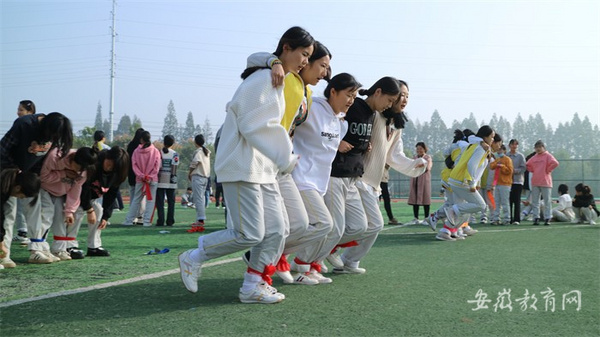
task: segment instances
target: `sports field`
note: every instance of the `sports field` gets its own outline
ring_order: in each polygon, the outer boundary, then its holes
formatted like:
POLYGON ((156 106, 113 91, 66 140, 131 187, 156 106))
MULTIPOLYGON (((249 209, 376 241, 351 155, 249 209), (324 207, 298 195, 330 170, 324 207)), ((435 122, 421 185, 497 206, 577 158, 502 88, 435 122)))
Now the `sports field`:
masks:
MULTIPOLYGON (((196 245, 197 234, 186 233, 187 225, 194 217, 193 210, 177 207, 175 227, 124 227, 119 225, 126 212, 116 212, 111 220, 112 224, 103 234, 104 247, 111 251, 111 257, 94 257, 45 265, 27 265, 27 248, 13 246, 12 258, 18 263, 18 268, 0 271, 0 336, 308 336, 600 336, 600 226, 561 224, 533 227, 529 221, 519 226, 473 225, 480 232, 464 241, 442 242, 434 240, 435 233, 425 226, 386 226, 371 252, 360 264, 368 271, 363 275, 327 275, 334 279, 332 284, 311 286, 285 285, 275 276, 273 285, 287 296, 283 302, 275 305, 241 304, 237 297, 245 267, 238 253, 204 265, 198 293, 192 294, 186 291, 179 278, 177 254, 196 245), (167 254, 145 254, 156 249, 170 248, 167 254)), ((207 233, 224 227, 223 209, 208 208, 207 233)), ((396 218, 404 222, 412 220, 412 210, 402 200, 393 204, 396 218)), ((80 247, 85 248, 86 228, 81 228, 80 247)))

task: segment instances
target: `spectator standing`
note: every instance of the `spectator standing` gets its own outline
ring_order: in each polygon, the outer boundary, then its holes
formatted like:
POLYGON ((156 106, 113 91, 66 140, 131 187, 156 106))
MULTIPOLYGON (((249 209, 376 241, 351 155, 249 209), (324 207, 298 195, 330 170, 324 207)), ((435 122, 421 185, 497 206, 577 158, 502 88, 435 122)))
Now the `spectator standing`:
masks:
POLYGON ((419 176, 410 178, 410 192, 408 202, 408 204, 413 206, 414 224, 427 224, 426 220, 429 214, 431 202, 431 169, 433 164, 431 156, 427 155, 428 147, 424 142, 418 142, 416 145, 416 155, 412 158, 416 159, 420 158, 425 159, 427 163, 425 172, 419 176), (419 221, 419 207, 423 205, 424 213, 424 221, 419 221))
POLYGON ((384 207, 386 211, 388 218, 388 225, 398 225, 400 224, 396 218, 394 218, 393 213, 391 207, 391 199, 388 187, 389 177, 389 170, 390 166, 386 163, 381 183, 380 182, 381 193, 381 197, 384 202, 384 207))
POLYGON ((164 207, 165 195, 167 199, 167 211, 166 226, 172 226, 175 222, 174 214, 175 212, 175 192, 177 188, 177 168, 179 164, 179 154, 170 148, 175 144, 175 138, 171 135, 166 135, 163 140, 163 148, 160 152, 161 156, 161 163, 159 173, 156 197, 157 220, 156 225, 161 226, 165 225, 164 207))
POLYGON ((190 163, 188 177, 192 184, 193 198, 196 209, 196 221, 191 226, 188 232, 200 232, 204 231, 204 223, 206 219, 205 204, 205 191, 210 175, 210 151, 204 146, 205 142, 204 136, 199 134, 195 136, 195 142, 196 150, 193 155, 192 160, 190 163))
POLYGON ((552 216, 551 197, 552 181, 552 171, 559 166, 559 162, 546 150, 543 140, 539 140, 535 143, 534 147, 536 154, 528 160, 526 164, 527 170, 531 172, 532 213, 535 218, 533 225, 539 225, 539 222, 542 215, 540 211, 540 196, 543 200, 544 204, 544 225, 549 225, 549 222, 552 216))
POLYGON ((146 198, 146 207, 143 216, 143 226, 147 227, 152 226, 152 217, 155 203, 158 177, 161 161, 161 156, 159 150, 151 143, 151 134, 147 131, 143 131, 140 138, 140 144, 134 152, 131 159, 133 168, 136 178, 136 182, 134 195, 130 208, 123 225, 133 225, 133 221, 137 215, 144 197, 146 198))
POLYGON ((511 139, 509 142, 510 151, 506 155, 511 159, 513 166, 513 174, 512 183, 510 191, 509 203, 510 209, 510 222, 514 225, 519 225, 521 221, 521 196, 523 189, 524 179, 524 175, 526 171, 526 160, 523 154, 517 151, 518 149, 519 143, 517 139, 511 139))

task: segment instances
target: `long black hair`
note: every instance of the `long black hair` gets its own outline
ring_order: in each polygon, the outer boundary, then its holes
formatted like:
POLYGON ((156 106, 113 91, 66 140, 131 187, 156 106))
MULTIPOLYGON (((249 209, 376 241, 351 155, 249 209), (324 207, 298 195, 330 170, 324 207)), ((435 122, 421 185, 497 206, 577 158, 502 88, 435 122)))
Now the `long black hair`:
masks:
POLYGON ((92 177, 95 171, 95 166, 98 160, 97 149, 88 147, 80 147, 75 153, 72 160, 76 163, 81 166, 81 172, 85 171, 89 180, 92 177))
POLYGON ((163 145, 164 145, 162 149, 163 153, 167 154, 170 147, 175 143, 175 139, 174 136, 170 135, 166 135, 163 140, 163 145))
POLYGON ((203 135, 199 134, 197 135, 196 135, 194 139, 195 143, 203 149, 203 153, 207 156, 209 155, 209 150, 204 146, 205 142, 205 139, 203 135))
POLYGON ((140 140, 140 144, 142 140, 144 142, 143 147, 144 148, 146 148, 150 146, 151 144, 151 135, 149 131, 144 131, 141 133, 140 140))
POLYGON ((41 143, 52 142, 52 147, 58 147, 61 158, 67 155, 73 144, 73 134, 71 120, 59 112, 53 112, 43 117, 40 123, 40 132, 38 136, 38 142, 41 143))
MULTIPOLYGON (((408 119, 406 115, 403 111, 396 110, 396 103, 399 101, 396 101, 391 107, 383 111, 382 114, 386 119, 386 125, 393 124, 396 129, 401 129, 405 128, 406 123, 408 119)), ((407 90, 409 88, 407 83, 402 80, 397 80, 400 90, 402 86, 406 86, 407 90)), ((402 98, 400 97, 397 99, 399 100, 402 98)))
POLYGON ((128 169, 130 165, 130 158, 127 152, 122 148, 118 146, 115 146, 110 149, 101 151, 98 155, 98 161, 96 165, 97 172, 103 172, 103 164, 104 160, 111 160, 114 162, 113 171, 112 177, 109 183, 109 186, 114 187, 118 187, 121 183, 127 179, 128 173, 128 169))
MULTIPOLYGON (((311 46, 316 42, 309 32, 302 28, 297 26, 295 26, 290 28, 284 33, 280 39, 277 47, 273 54, 278 57, 282 55, 284 48, 286 44, 293 50, 301 47, 305 48, 311 46)), ((251 67, 246 69, 241 75, 241 79, 245 79, 257 70, 266 68, 268 67, 251 67)))
POLYGON ((37 198, 41 185, 41 181, 38 175, 32 172, 23 172, 16 168, 10 168, 8 169, 3 169, 0 174, 0 183, 1 207, 4 207, 4 203, 8 200, 14 187, 19 185, 21 194, 22 192, 27 197, 35 197, 30 204, 34 205, 37 200, 37 198))
POLYGON ((328 84, 324 91, 324 96, 329 99, 331 94, 331 89, 335 89, 337 91, 341 91, 350 88, 353 90, 359 89, 363 85, 357 81, 351 74, 345 73, 341 73, 336 75, 330 79, 325 79, 328 83, 328 84))

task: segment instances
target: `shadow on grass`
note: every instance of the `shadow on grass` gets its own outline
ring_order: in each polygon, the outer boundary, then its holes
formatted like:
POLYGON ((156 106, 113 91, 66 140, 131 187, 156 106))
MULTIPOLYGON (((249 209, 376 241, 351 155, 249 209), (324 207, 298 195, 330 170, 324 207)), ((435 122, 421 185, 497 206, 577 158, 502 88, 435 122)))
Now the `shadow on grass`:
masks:
MULTIPOLYGON (((168 314, 177 311, 197 310, 199 315, 206 310, 209 311, 217 307, 239 303, 238 291, 242 281, 241 278, 209 278, 200 280, 198 293, 190 293, 184 288, 178 278, 170 277, 169 281, 165 280, 129 284, 77 294, 43 300, 45 306, 53 307, 51 311, 29 318, 28 326, 48 325, 55 324, 58 320, 62 323, 96 320, 101 321, 106 320, 134 318, 152 315, 158 313, 168 314)), ((7 332, 14 328, 19 328, 23 333, 22 318, 23 313, 39 308, 40 302, 31 302, 2 310, 2 330, 7 332)))

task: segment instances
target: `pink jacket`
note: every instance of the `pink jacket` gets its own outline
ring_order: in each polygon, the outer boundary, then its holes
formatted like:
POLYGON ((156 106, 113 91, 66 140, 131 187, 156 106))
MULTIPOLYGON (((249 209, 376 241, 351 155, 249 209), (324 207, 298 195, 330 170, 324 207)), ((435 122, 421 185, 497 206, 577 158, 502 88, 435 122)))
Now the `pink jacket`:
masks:
POLYGON ((67 166, 69 160, 77 150, 70 150, 68 155, 63 158, 59 157, 58 148, 54 148, 48 152, 40 172, 41 187, 53 196, 58 197, 66 196, 66 200, 64 210, 65 215, 75 212, 80 204, 80 197, 82 185, 86 180, 86 171, 82 172, 77 178, 73 179, 68 178, 66 174, 67 170, 71 170, 67 166))
POLYGON ((528 160, 526 164, 527 169, 531 174, 531 185, 538 187, 553 187, 551 174, 554 169, 559 166, 559 162, 547 151, 543 153, 535 155, 528 160))
POLYGON ((161 163, 161 156, 159 150, 151 144, 149 147, 143 148, 141 144, 133 153, 132 158, 132 167, 136 177, 136 182, 142 182, 145 177, 149 181, 154 182, 158 182, 158 175, 161 163))

